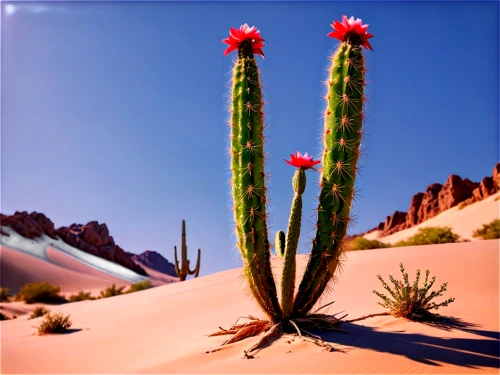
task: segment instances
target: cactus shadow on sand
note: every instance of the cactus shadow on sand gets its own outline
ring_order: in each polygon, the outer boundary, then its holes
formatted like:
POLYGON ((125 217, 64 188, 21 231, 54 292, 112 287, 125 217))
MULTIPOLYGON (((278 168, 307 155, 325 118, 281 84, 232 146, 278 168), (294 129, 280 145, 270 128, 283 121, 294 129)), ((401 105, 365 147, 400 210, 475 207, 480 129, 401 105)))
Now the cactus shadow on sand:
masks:
POLYGON ((478 338, 446 338, 415 333, 406 333, 402 331, 394 331, 390 332, 380 331, 375 328, 356 324, 348 323, 342 326, 351 335, 342 335, 331 332, 321 332, 317 333, 325 342, 329 342, 333 345, 344 345, 349 347, 341 350, 348 354, 352 350, 363 349, 403 356, 417 362, 432 366, 441 366, 445 364, 449 364, 469 368, 485 367, 499 369, 500 365, 500 332, 494 331, 480 330, 480 326, 454 318, 446 317, 439 321, 427 323, 436 328, 448 331, 456 329, 478 336, 478 338))

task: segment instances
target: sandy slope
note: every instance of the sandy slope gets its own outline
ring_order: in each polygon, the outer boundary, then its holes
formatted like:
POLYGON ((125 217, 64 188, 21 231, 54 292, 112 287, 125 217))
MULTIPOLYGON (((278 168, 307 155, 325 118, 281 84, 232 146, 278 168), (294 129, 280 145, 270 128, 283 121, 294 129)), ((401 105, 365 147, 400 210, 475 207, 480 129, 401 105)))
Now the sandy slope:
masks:
POLYGON ((466 207, 461 210, 456 206, 439 214, 439 215, 415 226, 378 239, 379 231, 375 231, 362 236, 368 239, 377 239, 382 242, 391 244, 409 238, 418 232, 419 228, 427 227, 444 226, 451 227, 453 231, 463 239, 476 240, 472 235, 473 231, 492 221, 500 217, 500 200, 494 200, 500 197, 500 192, 480 201, 466 207))
POLYGON ((18 291, 20 287, 28 283, 39 281, 46 281, 52 284, 60 286, 62 294, 71 294, 76 293, 81 290, 91 291, 95 294, 114 283, 118 285, 130 285, 130 282, 97 270, 85 264, 81 263, 65 254, 51 248, 47 248, 48 261, 43 260, 19 251, 8 248, 4 246, 0 246, 1 272, 1 285, 8 288, 14 293, 18 291))
MULTIPOLYGON (((243 353, 255 340, 249 339, 209 354, 205 353, 224 342, 224 337, 204 337, 221 326, 228 327, 240 316, 249 314, 262 315, 242 291, 241 270, 237 269, 118 297, 58 306, 52 309, 71 314, 72 333, 56 336, 33 336, 34 326, 40 320, 29 320, 25 317, 1 323, 2 373, 296 373, 499 373, 499 280, 498 271, 499 255, 498 240, 477 242, 361 251, 351 253, 334 292, 321 302, 336 301, 330 312, 348 311, 351 318, 382 311, 372 290, 382 290, 375 275, 398 275, 398 264, 402 260, 412 277, 416 268, 429 268, 439 284, 449 281, 447 296, 454 296, 457 300, 441 312, 460 318, 467 323, 467 328, 447 330, 389 317, 379 317, 344 326, 351 334, 330 333, 323 336, 325 340, 336 342, 335 347, 344 351, 328 352, 313 344, 285 337, 271 347, 259 352, 253 360, 241 359, 243 353)), ((305 262, 301 255, 298 269, 303 269, 305 262)))

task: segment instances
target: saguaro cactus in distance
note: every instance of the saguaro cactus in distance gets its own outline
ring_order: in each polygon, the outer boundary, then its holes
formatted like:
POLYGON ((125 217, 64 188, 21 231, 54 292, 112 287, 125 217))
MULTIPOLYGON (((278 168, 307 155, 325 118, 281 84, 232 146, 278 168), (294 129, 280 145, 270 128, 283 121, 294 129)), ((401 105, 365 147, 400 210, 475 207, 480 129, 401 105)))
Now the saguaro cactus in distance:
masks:
POLYGON ((181 252, 181 264, 179 265, 176 246, 174 246, 174 251, 175 263, 174 261, 175 270, 178 276, 180 281, 184 281, 188 275, 194 275, 195 278, 198 277, 200 266, 201 251, 202 250, 198 249, 198 253, 196 266, 194 270, 190 270, 190 262, 187 258, 186 232, 185 222, 183 219, 182 224, 181 252))
POLYGON ((249 323, 232 326, 229 330, 218 331, 212 335, 235 334, 226 344, 262 333, 267 332, 249 351, 254 350, 269 342, 272 336, 284 331, 307 329, 311 326, 334 330, 339 321, 335 316, 310 312, 333 278, 339 264, 344 247, 347 228, 352 221, 350 212, 353 199, 355 195, 354 188, 362 132, 365 76, 365 71, 362 47, 372 49, 368 39, 374 36, 367 32, 368 25, 363 25, 361 20, 343 16, 342 22, 335 21, 332 25, 334 31, 327 35, 342 41, 331 59, 327 89, 323 137, 323 150, 319 202, 317 212, 317 229, 307 267, 296 294, 295 289, 296 266, 295 261, 301 223, 302 199, 306 181, 305 170, 312 169, 317 162, 311 156, 295 153, 287 163, 297 167, 292 184, 295 193, 292 204, 287 233, 277 232, 276 254, 284 259, 281 281, 281 297, 279 301, 270 261, 270 250, 266 222, 266 195, 264 163, 263 105, 258 69, 254 55, 264 56, 262 49, 265 45, 259 31, 245 24, 239 30, 231 28, 229 37, 222 42, 229 44, 224 56, 237 49, 238 57, 233 69, 231 121, 231 157, 233 209, 238 246, 244 262, 243 269, 251 293, 269 319, 263 320, 251 317, 249 323))

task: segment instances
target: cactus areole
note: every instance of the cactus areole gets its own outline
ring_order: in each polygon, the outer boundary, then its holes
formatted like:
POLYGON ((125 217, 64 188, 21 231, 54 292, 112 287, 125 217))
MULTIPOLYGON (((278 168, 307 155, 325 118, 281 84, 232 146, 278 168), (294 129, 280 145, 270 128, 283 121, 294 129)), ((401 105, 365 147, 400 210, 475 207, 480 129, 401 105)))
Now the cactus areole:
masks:
POLYGON ((351 207, 355 195, 354 184, 358 169, 359 148, 361 142, 364 104, 365 68, 362 47, 372 49, 368 39, 373 37, 360 20, 343 16, 342 22, 334 21, 329 36, 340 40, 340 44, 330 59, 329 77, 326 83, 326 107, 324 115, 322 167, 320 171, 320 191, 317 213, 316 234, 312 242, 312 249, 306 269, 297 291, 295 291, 296 266, 295 262, 300 233, 302 209, 302 196, 306 187, 306 171, 321 162, 306 154, 291 154, 287 163, 297 168, 292 180, 294 194, 286 235, 282 230, 277 233, 276 253, 283 259, 279 299, 270 259, 270 244, 268 238, 266 206, 268 201, 265 183, 267 177, 264 167, 264 121, 262 95, 258 68, 254 55, 263 56, 263 40, 255 26, 242 25, 239 30, 231 27, 229 37, 222 41, 230 46, 225 50, 224 56, 237 49, 238 56, 233 69, 231 104, 231 158, 233 210, 236 230, 237 244, 243 260, 243 271, 252 296, 267 316, 267 321, 249 317, 250 321, 212 335, 235 334, 226 344, 265 332, 265 334, 249 351, 257 350, 282 332, 293 330, 298 331, 314 328, 327 329, 337 329, 340 320, 331 315, 311 311, 333 280, 345 248, 345 238, 348 227, 352 222, 351 207))

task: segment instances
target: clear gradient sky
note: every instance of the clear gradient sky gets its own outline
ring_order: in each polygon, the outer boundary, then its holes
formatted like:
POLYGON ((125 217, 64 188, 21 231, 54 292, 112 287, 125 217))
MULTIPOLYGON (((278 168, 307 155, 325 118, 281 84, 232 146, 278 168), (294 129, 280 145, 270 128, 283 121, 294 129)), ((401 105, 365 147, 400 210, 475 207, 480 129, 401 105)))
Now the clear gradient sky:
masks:
MULTIPOLYGON (((267 102, 268 137, 272 231, 286 229, 292 194, 291 181, 294 170, 282 160, 296 150, 317 155, 324 103, 322 99, 328 56, 337 47, 337 41, 326 36, 334 19, 354 15, 369 24, 374 52, 366 51, 369 106, 363 176, 356 181, 362 196, 354 211, 358 224, 352 233, 368 230, 397 210, 407 211, 412 196, 434 182, 443 183, 451 173, 477 181, 490 174, 499 157, 498 61, 499 47, 498 2, 186 2, 2 3, 1 213, 10 214, 17 210, 44 212, 58 227, 95 220, 106 223, 118 245, 136 254, 150 248, 173 260, 173 246, 180 244, 181 219, 186 219, 189 256, 194 259, 197 247, 202 249, 202 275, 239 266, 240 262, 234 239, 229 190, 226 184, 229 177, 227 102, 229 74, 235 54, 225 58, 223 40, 230 28, 246 22, 259 28, 266 42, 266 60, 259 59, 267 102)), ((309 182, 304 197, 303 234, 299 253, 311 251, 307 243, 313 234, 314 171, 308 171, 309 182)))

